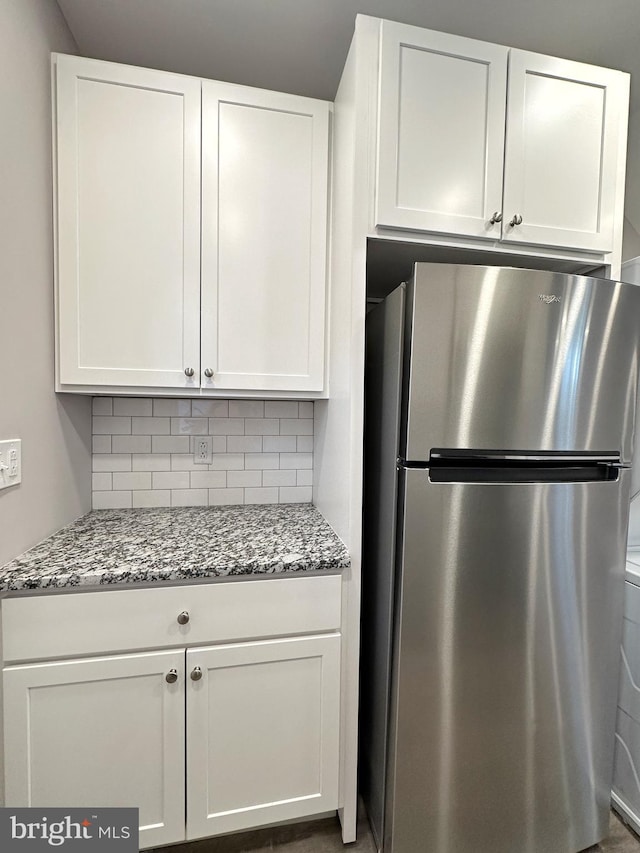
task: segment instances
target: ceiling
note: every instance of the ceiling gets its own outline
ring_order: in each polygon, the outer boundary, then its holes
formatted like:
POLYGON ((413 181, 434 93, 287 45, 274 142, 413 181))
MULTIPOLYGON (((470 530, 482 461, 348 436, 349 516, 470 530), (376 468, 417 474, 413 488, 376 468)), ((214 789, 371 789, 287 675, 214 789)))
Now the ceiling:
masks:
MULTIPOLYGON (((634 0, 432 0, 57 0, 82 54, 86 56, 333 100, 336 92, 358 12, 543 53, 625 70, 632 73, 632 103, 631 152, 640 148, 640 2, 634 0)), ((629 156, 626 213, 636 230, 640 229, 640 157, 629 156)))

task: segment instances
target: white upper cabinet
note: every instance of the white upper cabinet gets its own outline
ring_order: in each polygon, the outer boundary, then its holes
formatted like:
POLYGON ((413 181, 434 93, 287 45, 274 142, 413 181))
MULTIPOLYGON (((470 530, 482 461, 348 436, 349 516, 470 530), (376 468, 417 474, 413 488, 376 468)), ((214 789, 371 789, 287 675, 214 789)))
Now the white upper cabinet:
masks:
POLYGON ((512 49, 509 61, 508 113, 505 162, 503 240, 608 252, 613 249, 616 182, 621 133, 625 135, 629 87, 628 75, 615 71, 512 49))
POLYGON ((200 81, 186 77, 74 57, 56 57, 58 286, 58 353, 59 381, 64 384, 163 387, 188 387, 194 383, 184 373, 189 366, 197 377, 199 362, 200 220, 200 81))
POLYGON ((621 210, 626 138, 629 77, 624 73, 384 21, 381 25, 377 175, 375 221, 377 226, 605 254, 615 249, 616 215, 621 210))
POLYGON ((211 393, 316 394, 323 392, 328 210, 329 102, 58 54, 54 59, 57 199, 57 381, 59 390, 146 392, 157 388, 175 392, 211 393))
POLYGON ((488 224, 493 212, 501 210, 507 60, 508 48, 391 22, 383 21, 381 37, 379 142, 378 159, 376 223, 383 226, 461 234, 476 237, 499 235, 500 226, 488 224))
POLYGON ((328 169, 329 113, 327 102, 229 84, 203 81, 202 283, 202 350, 203 388, 321 391, 324 383, 324 344, 328 169))

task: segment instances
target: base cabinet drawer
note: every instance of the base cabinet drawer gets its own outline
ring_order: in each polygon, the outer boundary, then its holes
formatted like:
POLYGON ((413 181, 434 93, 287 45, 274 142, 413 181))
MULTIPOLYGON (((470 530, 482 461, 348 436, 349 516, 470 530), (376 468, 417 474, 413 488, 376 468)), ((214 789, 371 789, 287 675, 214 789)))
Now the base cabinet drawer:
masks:
POLYGON ((140 808, 140 849, 234 831, 338 809, 340 686, 340 634, 330 634, 95 658, 8 666, 3 671, 6 806, 18 807, 124 806, 140 808))
POLYGON ((254 580, 230 580, 190 585, 50 594, 32 594, 6 599, 2 602, 3 659, 5 663, 206 644, 339 630, 341 607, 341 577, 337 575, 276 578, 272 576, 254 580))

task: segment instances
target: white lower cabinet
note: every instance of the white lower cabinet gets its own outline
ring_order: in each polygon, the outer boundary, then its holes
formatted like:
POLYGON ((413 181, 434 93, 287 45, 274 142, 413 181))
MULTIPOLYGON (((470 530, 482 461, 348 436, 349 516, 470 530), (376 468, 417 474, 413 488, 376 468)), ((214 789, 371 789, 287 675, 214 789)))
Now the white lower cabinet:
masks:
POLYGON ((323 637, 307 637, 188 650, 187 655, 187 679, 200 678, 189 684, 187 707, 187 837, 197 838, 332 810, 338 803, 338 766, 340 637, 336 634, 323 637))
POLYGON ((9 599, 2 602, 4 662, 3 679, 5 806, 136 807, 140 810, 140 849, 236 831, 338 809, 340 690, 340 577, 327 576, 307 579, 263 580, 242 583, 9 599), (59 645, 66 628, 54 617, 89 598, 93 616, 92 636, 59 645), (141 648, 163 644, 177 647, 116 654, 118 642, 109 626, 118 624, 129 606, 142 615, 135 641, 141 648), (45 646, 52 655, 63 650, 69 655, 63 660, 39 660, 45 646), (249 619, 257 595, 262 601, 262 615, 249 619), (94 638, 103 638, 106 654, 96 656, 94 638), (26 625, 43 640, 34 647, 26 625), (189 645, 208 633, 209 645, 189 645), (229 602, 236 616, 234 627, 229 625, 229 602), (274 593, 280 601, 274 610, 274 593))
POLYGON ((185 839, 184 789, 185 783, 184 739, 185 735, 184 650, 148 653, 10 667, 4 669, 5 759, 6 806, 79 807, 139 807, 140 845, 146 847, 185 839), (178 676, 176 683, 167 684, 166 675, 174 669, 178 676))

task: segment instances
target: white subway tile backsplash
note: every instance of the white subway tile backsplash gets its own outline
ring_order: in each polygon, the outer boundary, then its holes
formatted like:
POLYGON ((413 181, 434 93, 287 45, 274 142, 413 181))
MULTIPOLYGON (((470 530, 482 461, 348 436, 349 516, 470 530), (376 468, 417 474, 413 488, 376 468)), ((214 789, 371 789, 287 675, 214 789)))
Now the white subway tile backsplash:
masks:
POLYGON ((295 452, 297 449, 296 436, 281 436, 263 436, 263 452, 295 452))
POLYGON ((131 471, 132 461, 131 454, 94 454, 92 460, 92 468, 94 472, 106 472, 131 471))
POLYGON ((265 470, 263 473, 263 486, 277 487, 284 486, 293 486, 297 485, 296 478, 296 470, 265 470))
POLYGON ((228 471, 226 475, 228 487, 239 487, 243 488, 250 487, 259 487, 263 485, 263 473, 259 470, 244 470, 242 471, 228 471))
POLYGON ((227 486, 227 471, 208 471, 190 472, 190 489, 196 489, 223 488, 227 486))
POLYGON ((314 418, 314 410, 312 402, 300 402, 299 407, 298 418, 314 418))
POLYGON ((186 489, 171 490, 171 507, 184 506, 208 506, 208 491, 205 489, 188 488, 186 489))
POLYGON ((167 507, 171 505, 171 492, 168 490, 150 490, 148 491, 135 491, 132 493, 133 499, 133 507, 139 508, 160 507, 167 507))
POLYGON ((239 453, 254 452, 261 453, 263 449, 263 440, 262 436, 228 436, 226 440, 226 448, 229 453, 239 453))
POLYGON ((309 469, 300 469, 295 472, 296 476, 296 486, 313 486, 313 471, 309 469))
POLYGON ((113 403, 113 415, 140 416, 148 416, 152 415, 152 400, 144 398, 114 398, 113 403))
POLYGON ((190 417, 192 413, 192 400, 157 399, 153 399, 153 415, 157 417, 190 417))
POLYGON ((312 487, 281 487, 279 490, 279 502, 284 503, 302 503, 311 502, 312 498, 312 487))
POLYGON ((265 404, 264 413, 266 418, 297 418, 299 415, 299 405, 297 401, 267 401, 265 404))
POLYGON ((222 454, 214 454, 211 469, 214 470, 243 470, 245 467, 245 458, 244 454, 234 453, 236 454, 227 453, 222 454))
POLYGON ((99 397, 93 399, 93 468, 92 483, 94 508, 221 505, 251 503, 308 502, 312 500, 313 470, 313 403, 293 401, 183 399, 99 397), (194 453, 197 437, 209 434, 212 444, 212 463, 195 463, 194 453))
POLYGON ((107 509, 132 508, 132 491, 103 491, 101 492, 95 492, 93 496, 93 509, 107 509))
POLYGON ((201 416, 211 418, 229 418, 229 402, 226 400, 194 400, 192 404, 192 415, 195 417, 201 416))
POLYGON ((176 453, 191 453, 190 440, 189 436, 160 436, 154 435, 152 438, 152 453, 167 453, 171 454, 176 453))
POLYGON ((280 468, 287 469, 293 468, 296 469, 313 469, 313 453, 280 453, 280 468))
POLYGON ((112 478, 112 473, 92 473, 92 491, 110 491, 113 489, 112 478))
POLYGON ((117 472, 113 474, 113 490, 142 490, 151 489, 152 483, 152 476, 150 472, 117 472))
POLYGON ((171 456, 167 453, 155 453, 148 454, 132 454, 132 471, 167 471, 171 470, 171 456))
POLYGON ((151 453, 151 436, 144 435, 114 435, 112 438, 112 452, 117 453, 151 453))
POLYGON ((208 435, 208 419, 204 417, 199 418, 171 418, 171 435, 208 435))
MULTIPOLYGON (((227 445, 228 441, 228 437, 221 435, 219 436, 211 436, 212 446, 212 453, 226 453, 228 449, 227 445)), ((195 452, 195 446, 193 449, 195 452)))
POLYGON ((234 418, 229 418, 213 417, 209 419, 209 433, 213 435, 243 435, 245 431, 245 423, 244 419, 234 418))
POLYGON ((278 488, 245 488, 244 493, 244 504, 271 504, 278 503, 278 488))
POLYGON ((313 419, 280 419, 280 433, 283 435, 313 435, 313 419))
POLYGON ((112 453, 112 437, 109 435, 92 435, 92 453, 112 453))
POLYGON ((215 506, 218 505, 225 505, 244 504, 244 488, 227 488, 225 489, 213 489, 209 490, 209 505, 215 506))
POLYGON ((237 401, 233 400, 229 402, 229 418, 264 418, 264 401, 237 401))
POLYGON ((245 455, 245 463, 244 467, 248 470, 257 469, 277 469, 279 466, 279 454, 275 453, 269 453, 253 454, 249 453, 245 455))
POLYGON ((172 471, 207 471, 209 468, 208 464, 195 462, 193 454, 189 453, 190 454, 171 454, 171 463, 170 467, 172 471))
POLYGON ((190 476, 189 472, 153 472, 152 477, 152 488, 157 489, 188 489, 190 485, 190 476))
POLYGON ((245 427, 244 431, 246 435, 279 435, 279 431, 281 420, 274 418, 267 419, 265 418, 246 418, 244 422, 245 427))
POLYGON ((92 419, 92 431, 94 435, 99 435, 104 434, 108 435, 123 434, 131 434, 132 430, 132 421, 131 417, 98 416, 94 415, 92 419))
POLYGON ((92 415, 109 416, 113 414, 113 399, 110 397, 94 397, 92 401, 92 415))
POLYGON ((155 436, 162 435, 169 435, 171 421, 169 417, 132 417, 132 430, 133 434, 138 434, 155 436))

